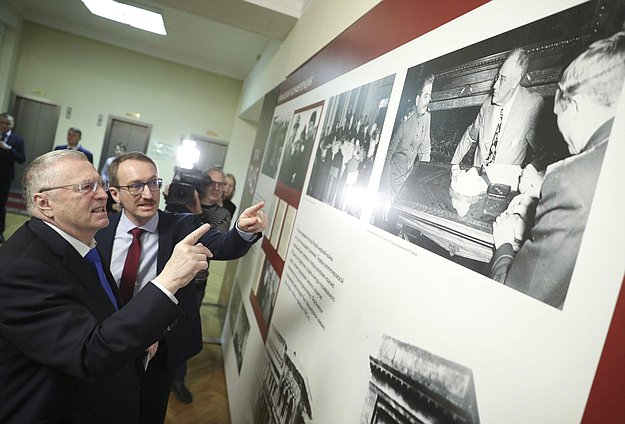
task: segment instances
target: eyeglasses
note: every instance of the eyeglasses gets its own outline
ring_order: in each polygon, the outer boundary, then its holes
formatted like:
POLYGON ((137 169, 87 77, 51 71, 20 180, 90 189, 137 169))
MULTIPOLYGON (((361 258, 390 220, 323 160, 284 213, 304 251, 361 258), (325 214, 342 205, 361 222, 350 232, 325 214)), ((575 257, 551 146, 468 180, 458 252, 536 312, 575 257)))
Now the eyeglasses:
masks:
POLYGON ((125 188, 128 190, 129 194, 133 196, 137 196, 142 194, 146 185, 150 191, 155 192, 159 191, 162 186, 162 181, 161 177, 156 179, 153 179, 146 182, 139 182, 131 184, 124 186, 113 186, 118 189, 125 188))
POLYGON ((499 81, 502 84, 506 82, 507 77, 500 74, 497 74, 494 78, 493 80, 495 83, 499 81))
POLYGON ((102 187, 104 191, 109 191, 109 181, 85 181, 77 184, 70 184, 52 187, 47 188, 43 188, 39 191, 40 193, 53 190, 65 188, 71 188, 82 194, 94 193, 93 192, 97 191, 98 187, 102 187))
POLYGON ((225 186, 227 184, 224 182, 220 182, 212 181, 206 185, 209 187, 220 188, 221 188, 225 186))

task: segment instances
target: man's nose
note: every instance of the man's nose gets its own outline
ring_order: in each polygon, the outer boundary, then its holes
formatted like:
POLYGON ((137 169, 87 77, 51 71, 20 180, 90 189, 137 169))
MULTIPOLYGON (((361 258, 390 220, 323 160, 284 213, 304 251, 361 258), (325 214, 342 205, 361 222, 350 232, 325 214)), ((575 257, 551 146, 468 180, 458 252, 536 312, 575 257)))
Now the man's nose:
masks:
POLYGON ((141 195, 144 198, 148 198, 148 199, 153 197, 153 193, 152 192, 149 188, 147 184, 144 184, 143 189, 141 195))

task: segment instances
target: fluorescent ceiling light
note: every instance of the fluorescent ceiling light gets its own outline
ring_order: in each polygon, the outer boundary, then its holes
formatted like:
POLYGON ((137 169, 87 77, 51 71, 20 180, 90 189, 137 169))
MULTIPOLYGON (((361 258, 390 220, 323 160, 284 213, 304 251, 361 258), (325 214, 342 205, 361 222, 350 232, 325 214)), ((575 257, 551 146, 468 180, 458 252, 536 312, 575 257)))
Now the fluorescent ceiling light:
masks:
POLYGON ((113 0, 81 0, 92 14, 132 26, 136 28, 162 35, 167 35, 162 16, 158 13, 118 2, 113 0))

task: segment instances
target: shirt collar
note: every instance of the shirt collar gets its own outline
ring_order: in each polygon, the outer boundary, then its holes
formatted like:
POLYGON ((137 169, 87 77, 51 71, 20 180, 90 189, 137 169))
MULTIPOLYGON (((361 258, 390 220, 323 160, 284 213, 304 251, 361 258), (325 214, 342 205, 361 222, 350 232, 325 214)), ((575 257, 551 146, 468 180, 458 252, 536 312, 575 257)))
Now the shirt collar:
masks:
POLYGON ((159 219, 159 214, 158 212, 145 224, 141 226, 138 226, 131 221, 126 215, 124 210, 121 215, 120 220, 118 227, 121 230, 126 233, 132 229, 137 227, 142 229, 153 234, 157 230, 159 219))
POLYGON ((92 239, 88 246, 84 243, 72 236, 67 233, 56 226, 46 221, 42 221, 47 225, 54 230, 60 235, 83 257, 93 248, 96 247, 96 243, 95 239, 92 239))

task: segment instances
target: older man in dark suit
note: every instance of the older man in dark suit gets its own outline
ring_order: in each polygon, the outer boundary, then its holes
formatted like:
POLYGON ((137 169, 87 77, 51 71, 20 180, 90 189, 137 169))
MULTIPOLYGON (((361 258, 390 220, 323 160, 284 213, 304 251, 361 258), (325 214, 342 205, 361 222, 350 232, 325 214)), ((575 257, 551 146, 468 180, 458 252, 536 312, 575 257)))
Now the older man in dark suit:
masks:
POLYGON ((139 379, 141 362, 148 347, 169 331, 182 313, 176 303, 175 293, 198 272, 207 268, 208 249, 196 241, 209 230, 207 225, 195 231, 178 244, 165 268, 130 303, 124 304, 108 270, 102 264, 93 238, 97 230, 109 224, 106 208, 106 184, 84 155, 70 150, 46 153, 31 163, 25 173, 24 186, 28 209, 32 216, 0 249, 0 402, 0 422, 7 424, 37 423, 136 424, 139 419, 139 379))
MULTIPOLYGON (((192 214, 169 214, 159 210, 161 182, 156 164, 147 156, 137 151, 120 155, 109 167, 108 174, 112 185, 110 190, 115 201, 123 205, 123 212, 110 216, 111 224, 96 235, 105 261, 110 263, 113 276, 123 295, 129 297, 138 295, 156 274, 162 270, 176 243, 202 224, 198 215, 192 214), (128 282, 126 268, 134 243, 140 243, 139 267, 128 282), (134 231, 138 231, 135 242, 134 231)), ((180 321, 175 329, 160 340, 156 355, 141 378, 141 423, 152 424, 163 422, 167 407, 174 371, 189 358, 201 350, 202 344, 199 312, 194 288, 189 286, 176 293, 179 306, 185 313, 186 319, 180 321)), ((211 229, 200 241, 212 251, 212 260, 234 259, 243 256, 260 237, 260 232, 266 228, 266 218, 262 210, 262 202, 242 212, 234 228, 229 233, 211 229)))
POLYGON ((0 116, 0 243, 4 243, 5 240, 3 234, 5 229, 6 205, 11 184, 15 176, 15 162, 21 164, 25 162, 24 140, 13 131, 14 124, 14 120, 13 116, 7 113, 2 113, 0 116))
POLYGON ((557 116, 558 127, 566 142, 572 156, 553 164, 547 169, 536 208, 534 223, 529 232, 531 237, 523 242, 517 254, 514 248, 516 240, 522 240, 525 231, 523 224, 527 217, 517 215, 514 210, 499 217, 494 226, 494 238, 497 249, 493 262, 492 277, 519 291, 557 308, 562 309, 566 297, 604 156, 625 77, 625 31, 608 38, 595 42, 567 67, 560 80, 554 101, 554 112, 557 116))

